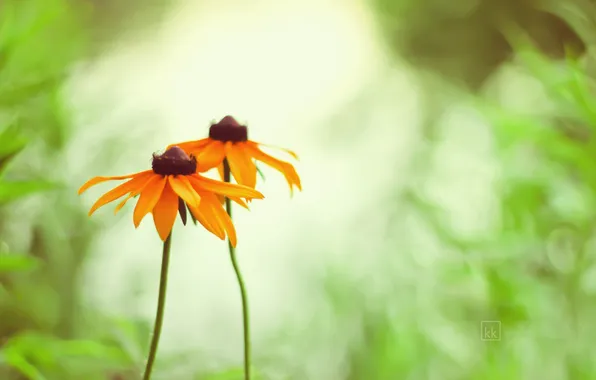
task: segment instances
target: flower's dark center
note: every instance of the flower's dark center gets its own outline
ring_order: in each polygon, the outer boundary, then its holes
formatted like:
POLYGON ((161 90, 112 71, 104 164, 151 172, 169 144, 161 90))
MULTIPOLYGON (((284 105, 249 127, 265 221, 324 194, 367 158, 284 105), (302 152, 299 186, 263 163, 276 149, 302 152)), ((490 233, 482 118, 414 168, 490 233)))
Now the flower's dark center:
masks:
POLYGON ((239 124, 232 116, 225 116, 222 120, 215 124, 210 127, 209 134, 209 138, 220 141, 227 142, 240 142, 247 141, 248 138, 247 127, 239 124))
POLYGON ((153 154, 152 167, 154 173, 161 175, 189 175, 196 172, 197 162, 194 156, 189 156, 180 148, 175 145, 160 155, 153 154))

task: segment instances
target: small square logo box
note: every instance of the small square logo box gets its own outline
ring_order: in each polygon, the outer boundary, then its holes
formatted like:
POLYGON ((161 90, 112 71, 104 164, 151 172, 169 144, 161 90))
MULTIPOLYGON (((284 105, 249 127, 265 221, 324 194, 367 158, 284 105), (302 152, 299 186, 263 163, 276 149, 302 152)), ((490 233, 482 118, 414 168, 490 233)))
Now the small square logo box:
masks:
POLYGON ((481 341, 501 341, 501 321, 481 321, 481 341))

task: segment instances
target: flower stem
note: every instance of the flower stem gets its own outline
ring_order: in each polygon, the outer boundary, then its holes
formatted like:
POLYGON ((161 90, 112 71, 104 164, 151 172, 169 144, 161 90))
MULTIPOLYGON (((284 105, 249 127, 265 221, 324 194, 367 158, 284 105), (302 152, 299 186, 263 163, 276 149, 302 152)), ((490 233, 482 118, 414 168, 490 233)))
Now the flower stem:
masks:
MULTIPOLYGON (((228 238, 228 245, 230 257, 237 279, 241 294, 243 313, 243 325, 244 347, 244 379, 249 380, 250 378, 251 359, 250 340, 249 310, 247 293, 244 281, 240 271, 235 252, 235 248, 233 247, 228 238)), ((230 169, 228 161, 224 159, 224 182, 230 182, 230 169)), ((232 209, 231 200, 226 197, 225 202, 226 210, 231 219, 232 217, 232 209)))
POLYGON ((163 249, 161 270, 159 290, 157 311, 151 344, 148 358, 143 378, 143 380, 150 380, 153 366, 154 364, 163 323, 163 319, 165 307, 168 272, 170 254, 171 240, 172 234, 170 233, 163 245, 163 249))

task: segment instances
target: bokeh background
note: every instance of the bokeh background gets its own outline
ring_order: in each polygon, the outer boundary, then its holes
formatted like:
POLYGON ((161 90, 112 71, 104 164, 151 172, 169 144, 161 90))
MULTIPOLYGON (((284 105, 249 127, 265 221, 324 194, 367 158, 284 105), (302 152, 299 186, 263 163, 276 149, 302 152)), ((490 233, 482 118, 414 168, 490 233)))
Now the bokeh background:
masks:
MULTIPOLYGON (((108 207, 87 218, 88 207, 111 185, 99 186, 79 197, 76 189, 91 176, 131 173, 147 169, 152 155, 171 143, 205 137, 210 123, 229 114, 248 124, 251 139, 297 150, 304 191, 290 198, 284 178, 264 168, 265 180, 257 184, 267 198, 234 215, 239 235, 238 253, 250 296, 255 378, 276 380, 511 379, 596 379, 596 228, 596 103, 594 98, 596 5, 590 0, 460 0, 456 2, 399 0, 171 1, 7 0, 0 3, 0 380, 138 379, 143 367, 155 310, 162 245, 149 218, 135 231, 130 205, 115 217, 108 207), (497 335, 483 335, 487 327, 497 335)), ((233 380, 242 378, 242 331, 240 299, 225 243, 202 230, 177 222, 164 328, 154 378, 173 380, 233 380)))

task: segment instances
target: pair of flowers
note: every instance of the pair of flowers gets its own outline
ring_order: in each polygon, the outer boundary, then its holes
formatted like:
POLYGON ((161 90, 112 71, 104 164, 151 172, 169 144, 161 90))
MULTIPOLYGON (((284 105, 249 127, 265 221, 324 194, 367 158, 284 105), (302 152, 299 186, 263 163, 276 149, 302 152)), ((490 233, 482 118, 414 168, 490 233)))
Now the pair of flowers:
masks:
MULTIPOLYGON (((245 208, 249 208, 245 201, 264 198, 263 194, 256 190, 257 167, 253 160, 259 161, 277 170, 284 175, 292 191, 294 186, 301 190, 300 179, 293 165, 270 156, 261 150, 260 146, 268 146, 248 140, 247 127, 239 124, 233 117, 227 116, 209 128, 209 138, 169 145, 162 155, 153 154, 152 169, 128 175, 107 177, 95 177, 86 182, 79 190, 79 194, 100 183, 112 180, 128 180, 101 196, 90 209, 89 215, 93 214, 97 209, 120 198, 125 197, 115 208, 115 214, 132 198, 139 196, 133 215, 133 223, 137 228, 148 213, 152 213, 155 226, 162 241, 168 239, 178 214, 186 225, 187 212, 206 229, 223 240, 227 236, 232 246, 236 246, 237 238, 233 222, 223 206, 224 196, 245 208), (217 167, 223 182, 207 178, 200 174, 217 167), (225 177, 225 165, 238 184, 227 183, 230 179, 225 177)), ((283 149, 296 159, 296 153, 283 149)))

